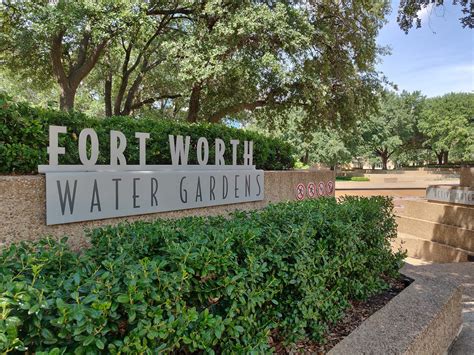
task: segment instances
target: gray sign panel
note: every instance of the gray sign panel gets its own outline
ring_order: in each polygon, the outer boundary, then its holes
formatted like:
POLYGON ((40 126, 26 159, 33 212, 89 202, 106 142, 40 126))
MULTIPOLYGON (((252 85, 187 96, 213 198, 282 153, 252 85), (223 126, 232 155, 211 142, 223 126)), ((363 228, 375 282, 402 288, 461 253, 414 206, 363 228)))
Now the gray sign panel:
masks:
POLYGON ((465 187, 437 186, 429 186, 426 191, 426 196, 427 200, 436 201, 474 206, 474 188, 465 187))
POLYGON ((263 200, 264 196, 264 174, 262 170, 193 170, 181 169, 183 170, 151 171, 51 172, 46 174, 47 214, 47 224, 49 225, 160 212, 263 200))

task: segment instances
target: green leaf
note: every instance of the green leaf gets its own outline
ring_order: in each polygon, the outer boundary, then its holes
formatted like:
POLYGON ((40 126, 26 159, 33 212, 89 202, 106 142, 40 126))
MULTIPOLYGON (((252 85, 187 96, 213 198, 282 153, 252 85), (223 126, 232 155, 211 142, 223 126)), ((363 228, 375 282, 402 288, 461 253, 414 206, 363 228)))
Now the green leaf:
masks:
POLYGON ((105 348, 105 344, 104 343, 101 339, 97 339, 95 342, 96 347, 101 350, 103 350, 105 348))
POLYGON ((94 342, 96 340, 95 337, 96 336, 90 335, 88 336, 84 339, 84 340, 82 344, 84 345, 82 346, 87 346, 94 342))
POLYGON ((128 294, 122 294, 117 296, 117 301, 120 303, 129 303, 130 301, 128 294))

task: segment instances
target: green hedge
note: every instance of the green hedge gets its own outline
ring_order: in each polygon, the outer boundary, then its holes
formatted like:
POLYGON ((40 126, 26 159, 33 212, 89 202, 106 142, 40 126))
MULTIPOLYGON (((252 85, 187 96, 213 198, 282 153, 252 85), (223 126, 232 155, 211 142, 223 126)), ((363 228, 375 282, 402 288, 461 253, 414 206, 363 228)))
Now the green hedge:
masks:
POLYGON ((110 130, 118 130, 124 133, 127 138, 127 147, 125 154, 128 164, 138 164, 139 159, 138 142, 134 136, 134 132, 149 132, 152 136, 147 142, 147 164, 170 164, 171 160, 169 148, 168 135, 190 135, 193 146, 190 150, 189 164, 197 164, 195 146, 199 137, 210 138, 210 164, 214 161, 214 138, 222 138, 227 144, 225 157, 227 165, 232 163, 232 152, 229 139, 240 139, 238 156, 242 164, 243 140, 254 140, 254 164, 259 168, 267 170, 283 170, 292 168, 294 163, 292 146, 279 139, 267 137, 258 133, 225 126, 218 124, 191 124, 163 119, 162 120, 130 117, 92 118, 80 113, 68 113, 47 109, 35 108, 25 103, 15 103, 0 93, 0 173, 36 173, 38 164, 47 164, 48 125, 58 125, 67 126, 68 134, 60 135, 59 144, 66 148, 66 154, 60 157, 60 164, 79 164, 77 136, 83 128, 94 128, 99 136, 100 151, 98 164, 108 164, 110 143, 109 134, 110 130))
POLYGON ((338 203, 332 198, 271 205, 260 211, 234 213, 231 217, 198 217, 150 222, 140 222, 93 230, 90 235, 92 247, 79 255, 71 252, 65 241, 54 242, 50 239, 11 246, 0 255, 0 352, 14 349, 39 354, 44 351, 59 353, 151 353, 178 351, 185 353, 203 350, 207 352, 269 352, 269 336, 291 343, 301 339, 321 340, 329 326, 340 319, 350 300, 364 299, 386 287, 385 277, 397 275, 403 255, 391 253, 390 240, 396 236, 396 225, 392 211, 392 201, 386 198, 347 198, 338 203))

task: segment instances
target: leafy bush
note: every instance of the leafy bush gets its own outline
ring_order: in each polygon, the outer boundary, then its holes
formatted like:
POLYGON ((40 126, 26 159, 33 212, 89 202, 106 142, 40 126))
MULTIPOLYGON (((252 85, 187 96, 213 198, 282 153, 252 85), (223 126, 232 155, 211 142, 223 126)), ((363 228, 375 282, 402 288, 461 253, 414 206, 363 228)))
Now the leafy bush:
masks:
POLYGON ((59 135, 59 145, 66 148, 66 154, 59 157, 60 164, 79 164, 78 145, 78 135, 83 128, 94 128, 98 134, 100 147, 99 164, 109 164, 110 139, 109 130, 120 130, 127 138, 127 147, 125 154, 128 164, 138 164, 139 160, 138 140, 134 137, 134 132, 149 132, 151 136, 147 143, 147 164, 171 164, 168 134, 191 136, 192 147, 190 147, 189 164, 197 164, 195 150, 198 137, 207 137, 210 141, 210 163, 214 159, 214 138, 220 138, 229 144, 225 154, 226 164, 232 164, 232 150, 229 143, 229 139, 238 139, 241 143, 238 147, 239 164, 242 164, 243 140, 254 140, 254 164, 259 168, 269 170, 283 170, 292 168, 294 164, 292 148, 288 143, 276 138, 270 138, 255 132, 247 131, 218 124, 191 124, 175 121, 127 117, 93 118, 77 112, 68 113, 47 109, 35 108, 25 103, 15 103, 0 93, 0 173, 36 173, 38 164, 47 164, 48 126, 53 125, 67 126, 67 134, 59 135))
POLYGON ((309 169, 310 166, 307 164, 303 163, 300 161, 296 161, 294 165, 294 168, 297 169, 309 169))
POLYGON ((269 351, 268 338, 270 334, 289 343, 305 338, 321 340, 327 327, 338 320, 352 299, 363 299, 385 288, 384 276, 396 275, 401 264, 402 254, 390 252, 390 240, 397 235, 391 200, 382 197, 364 198, 348 197, 338 203, 333 198, 276 204, 259 211, 234 213, 229 217, 198 217, 127 224, 93 230, 90 234, 92 247, 81 254, 72 253, 65 240, 58 242, 49 239, 9 246, 0 256, 0 352, 26 349, 30 352, 52 351, 57 354, 75 352, 81 354, 105 351, 111 353, 150 353, 178 351, 236 352, 269 351))

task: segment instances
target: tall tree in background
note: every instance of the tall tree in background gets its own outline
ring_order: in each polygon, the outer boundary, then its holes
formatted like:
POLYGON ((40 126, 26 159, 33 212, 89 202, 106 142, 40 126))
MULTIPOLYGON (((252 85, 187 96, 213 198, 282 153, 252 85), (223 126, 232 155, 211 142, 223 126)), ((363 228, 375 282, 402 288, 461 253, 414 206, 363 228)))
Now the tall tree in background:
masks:
POLYGON ((432 150, 436 155, 438 160, 438 164, 445 164, 449 162, 449 157, 452 153, 456 159, 463 160, 474 160, 474 94, 470 93, 452 93, 439 97, 431 98, 426 100, 426 107, 422 112, 418 126, 420 131, 425 136, 425 147, 432 150))
POLYGON ((373 115, 369 119, 360 122, 360 131, 367 151, 372 152, 381 159, 382 169, 387 169, 387 164, 389 159, 394 153, 409 149, 415 146, 417 116, 421 111, 421 105, 423 105, 423 98, 419 92, 415 92, 411 94, 404 92, 400 95, 392 92, 386 92, 381 99, 380 109, 378 113, 373 115))
POLYGON ((297 154, 296 158, 302 163, 306 165, 317 164, 322 164, 334 170, 338 165, 349 163, 355 155, 360 143, 359 136, 352 130, 346 130, 335 128, 325 127, 321 124, 319 128, 310 130, 302 128, 302 124, 307 120, 305 111, 301 109, 296 109, 280 114, 286 118, 278 121, 278 125, 271 128, 261 126, 261 122, 249 126, 250 129, 254 129, 269 135, 273 135, 281 138, 291 143, 295 148, 297 154))

